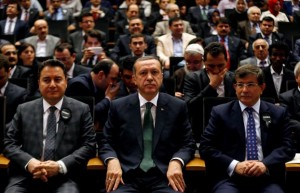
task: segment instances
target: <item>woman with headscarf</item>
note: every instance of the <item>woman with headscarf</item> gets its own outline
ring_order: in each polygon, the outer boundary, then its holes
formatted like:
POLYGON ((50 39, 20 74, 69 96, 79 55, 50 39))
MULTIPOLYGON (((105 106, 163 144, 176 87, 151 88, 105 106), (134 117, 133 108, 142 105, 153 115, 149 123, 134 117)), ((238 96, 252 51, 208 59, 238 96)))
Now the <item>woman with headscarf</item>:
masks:
POLYGON ((260 20, 266 16, 270 16, 274 18, 275 22, 274 32, 278 30, 278 22, 289 22, 289 20, 285 13, 284 13, 280 11, 282 7, 283 3, 283 0, 269 0, 268 3, 269 10, 262 13, 260 20))
POLYGON ((236 0, 235 3, 236 7, 234 9, 230 14, 229 12, 228 18, 231 23, 231 32, 234 33, 236 32, 237 28, 239 22, 247 20, 248 18, 247 12, 248 8, 246 0, 236 0))
POLYGON ((217 21, 219 21, 220 17, 220 11, 218 9, 214 8, 210 9, 209 8, 207 15, 207 22, 202 22, 199 24, 197 36, 198 37, 204 38, 203 39, 212 35, 217 35, 216 26, 217 21))

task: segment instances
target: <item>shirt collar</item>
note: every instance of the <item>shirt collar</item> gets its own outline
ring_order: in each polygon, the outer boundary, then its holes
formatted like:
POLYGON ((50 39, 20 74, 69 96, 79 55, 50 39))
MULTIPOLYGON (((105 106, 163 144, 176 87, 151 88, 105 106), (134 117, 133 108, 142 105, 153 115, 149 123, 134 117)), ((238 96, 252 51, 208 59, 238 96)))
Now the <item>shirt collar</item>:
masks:
MULTIPOLYGON (((271 73, 272 74, 278 74, 278 73, 274 71, 273 67, 272 66, 270 67, 271 73)), ((283 75, 283 66, 282 69, 279 75, 283 75)))
MULTIPOLYGON (((259 114, 260 104, 260 99, 251 107, 253 108, 255 112, 259 114)), ((239 104, 242 112, 246 109, 245 108, 249 107, 245 105, 239 100, 239 104)))
POLYGON ((147 102, 151 102, 153 105, 157 106, 157 104, 159 93, 157 93, 157 94, 151 101, 147 101, 139 92, 138 95, 140 103, 140 107, 144 106, 147 102))
POLYGON ((3 95, 4 95, 6 88, 8 84, 8 81, 7 81, 4 86, 0 89, 2 94, 3 95))
MULTIPOLYGON (((44 99, 43 100, 43 106, 44 112, 43 110, 44 114, 49 108, 49 107, 53 106, 51 105, 44 99)), ((63 100, 64 96, 58 103, 54 105, 58 110, 61 110, 63 100)))

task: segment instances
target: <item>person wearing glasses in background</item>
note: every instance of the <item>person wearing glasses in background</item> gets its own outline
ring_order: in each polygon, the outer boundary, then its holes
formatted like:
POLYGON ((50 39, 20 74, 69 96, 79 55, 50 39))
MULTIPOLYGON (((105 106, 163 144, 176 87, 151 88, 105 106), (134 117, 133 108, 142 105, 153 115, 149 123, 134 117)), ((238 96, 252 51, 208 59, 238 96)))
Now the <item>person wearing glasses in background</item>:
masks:
POLYGON ((250 64, 239 67, 235 72, 235 82, 234 86, 238 100, 234 100, 228 103, 213 107, 208 125, 205 130, 200 140, 200 146, 199 150, 201 158, 205 159, 206 169, 206 173, 210 183, 213 193, 228 193, 239 192, 246 193, 250 192, 263 193, 283 193, 285 180, 285 162, 293 159, 295 152, 291 136, 292 133, 288 117, 287 109, 261 100, 260 97, 266 86, 264 80, 263 72, 259 67, 250 64))

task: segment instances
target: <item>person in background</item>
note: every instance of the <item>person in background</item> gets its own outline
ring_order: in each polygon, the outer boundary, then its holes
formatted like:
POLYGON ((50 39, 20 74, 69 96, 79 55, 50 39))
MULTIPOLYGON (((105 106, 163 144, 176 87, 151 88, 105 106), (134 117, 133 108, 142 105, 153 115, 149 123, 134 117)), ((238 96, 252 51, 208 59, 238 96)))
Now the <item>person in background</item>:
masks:
POLYGON ((64 0, 61 5, 62 8, 69 9, 72 11, 73 18, 75 18, 79 16, 81 12, 82 8, 82 5, 81 0, 64 0))
POLYGON ((246 21, 248 20, 247 13, 248 8, 246 0, 235 0, 235 2, 236 6, 235 6, 234 10, 229 13, 228 16, 227 16, 231 23, 231 27, 232 31, 231 33, 235 34, 237 30, 238 26, 238 23, 242 21, 246 21))
POLYGON ((210 9, 209 8, 207 15, 207 22, 201 22, 198 27, 198 33, 196 34, 198 38, 199 37, 206 38, 211 36, 213 35, 217 35, 217 29, 216 31, 218 21, 220 20, 220 13, 218 9, 214 8, 210 9))

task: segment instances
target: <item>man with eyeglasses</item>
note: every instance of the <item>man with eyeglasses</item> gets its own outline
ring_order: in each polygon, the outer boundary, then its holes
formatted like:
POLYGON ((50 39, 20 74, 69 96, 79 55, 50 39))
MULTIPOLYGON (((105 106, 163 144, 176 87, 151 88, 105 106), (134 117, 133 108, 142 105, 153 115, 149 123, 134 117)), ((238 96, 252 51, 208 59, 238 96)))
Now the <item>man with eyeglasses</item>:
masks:
POLYGON ((203 132, 202 114, 203 102, 203 97, 235 97, 235 92, 233 86, 233 73, 226 68, 227 60, 227 56, 225 47, 221 43, 213 42, 208 45, 204 50, 204 54, 203 59, 205 68, 199 71, 187 73, 185 77, 183 90, 184 96, 184 100, 187 102, 192 126, 196 140, 200 141, 199 140, 200 136, 203 132))
POLYGON ((205 159, 207 177, 211 183, 211 189, 215 193, 250 192, 263 193, 283 193, 285 180, 285 162, 293 159, 295 152, 291 136, 292 132, 288 117, 287 109, 261 100, 260 97, 266 86, 264 80, 264 76, 262 71, 259 67, 249 64, 239 67, 235 72, 235 82, 234 86, 238 100, 234 100, 228 103, 216 106, 212 108, 211 116, 208 124, 200 140, 200 146, 199 150, 201 158, 205 159))
POLYGON ((67 73, 67 78, 70 79, 75 77, 81 74, 89 73, 91 70, 92 69, 75 63, 76 55, 76 54, 72 46, 68 43, 63 43, 61 44, 60 44, 55 47, 54 54, 55 59, 56 59, 62 62, 65 66, 67 73))
POLYGON ((18 65, 17 66, 18 60, 17 50, 16 48, 13 44, 9 43, 4 43, 6 44, 1 45, 0 49, 0 53, 2 54, 8 59, 10 70, 9 78, 29 78, 31 71, 29 68, 18 65))
MULTIPOLYGON (((81 53, 84 47, 84 37, 87 32, 92 30, 95 28, 95 24, 94 19, 92 14, 88 12, 82 12, 78 19, 79 19, 79 26, 81 29, 82 30, 78 30, 70 34, 69 41, 69 42, 73 47, 74 49, 77 54, 81 53)), ((104 32, 100 31, 103 40, 107 39, 106 38, 106 34, 104 32)), ((101 46, 104 47, 104 45, 101 46)), ((103 41, 102 44, 104 43, 103 41)))

